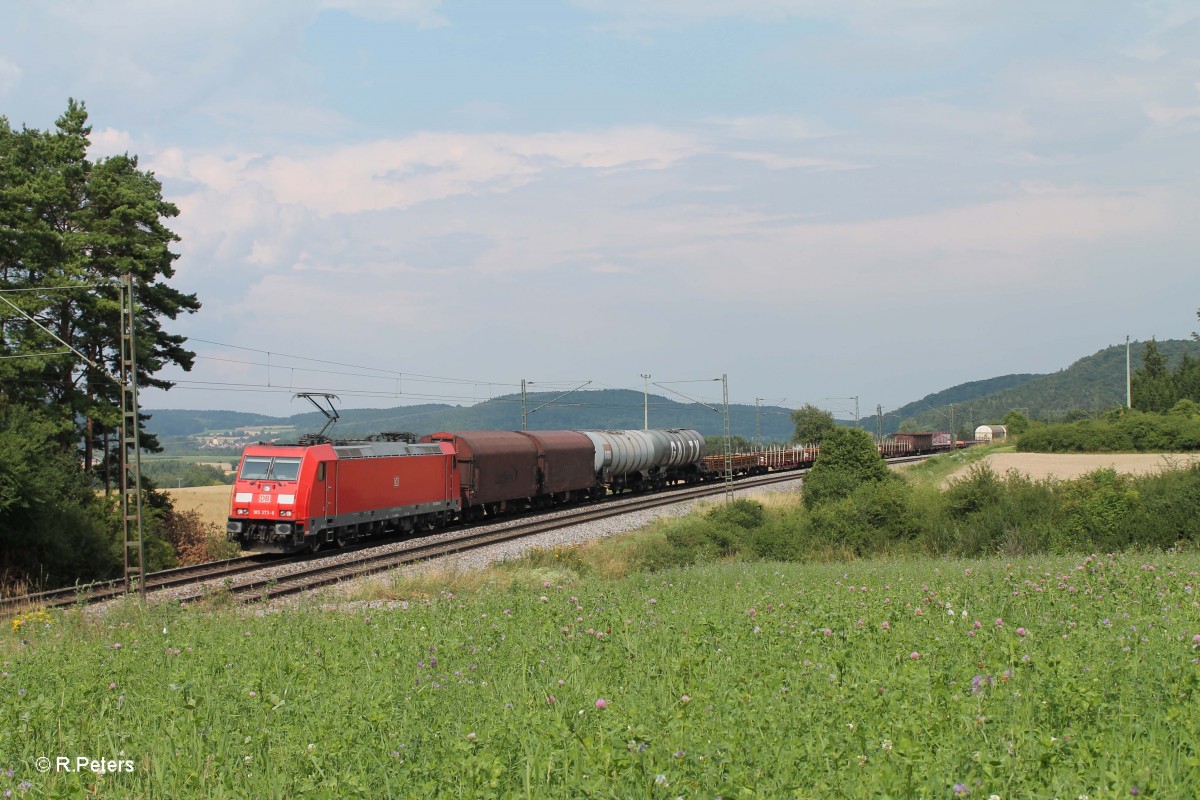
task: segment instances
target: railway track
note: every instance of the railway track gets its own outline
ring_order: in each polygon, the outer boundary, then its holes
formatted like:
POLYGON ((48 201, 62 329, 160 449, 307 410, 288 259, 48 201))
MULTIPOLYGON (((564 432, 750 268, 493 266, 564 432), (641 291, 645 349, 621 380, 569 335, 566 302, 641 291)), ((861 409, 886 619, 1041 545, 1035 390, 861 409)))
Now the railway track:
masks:
MULTIPOLYGON (((334 564, 320 564, 276 578, 254 580, 228 586, 229 593, 240 602, 264 601, 328 586, 426 560, 467 551, 569 526, 725 493, 724 483, 714 483, 665 493, 661 493, 614 505, 602 503, 569 514, 523 522, 500 530, 466 531, 452 539, 429 543, 413 540, 411 547, 385 554, 367 552, 356 558, 334 564)), ((803 471, 791 471, 739 480, 736 488, 743 489, 773 484, 797 479, 803 471)), ((190 596, 177 598, 177 602, 193 602, 204 598, 207 592, 200 591, 190 596)))
MULTIPOLYGON (((299 560, 299 556, 282 559, 275 555, 252 554, 224 560, 148 573, 146 577, 146 588, 147 592, 233 576, 299 560)), ((108 580, 0 600, 0 614, 12 614, 31 607, 52 608, 99 602, 117 597, 125 593, 124 579, 108 580)))

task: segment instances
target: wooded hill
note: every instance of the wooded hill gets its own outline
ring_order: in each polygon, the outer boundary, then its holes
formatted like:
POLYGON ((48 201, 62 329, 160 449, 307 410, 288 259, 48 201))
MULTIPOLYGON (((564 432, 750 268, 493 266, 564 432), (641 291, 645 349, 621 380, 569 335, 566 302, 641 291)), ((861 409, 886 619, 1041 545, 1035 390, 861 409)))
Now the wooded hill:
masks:
MULTIPOLYGON (((1041 375, 1013 375, 965 384, 930 395, 884 415, 884 432, 895 432, 906 419, 909 427, 918 430, 945 430, 948 424, 949 405, 954 404, 955 428, 972 430, 975 425, 1001 422, 1006 413, 1015 409, 1029 418, 1052 422, 1088 418, 1126 403, 1126 347, 1122 344, 1108 347, 1081 359, 1059 372, 1041 375)), ((1158 348, 1167 358, 1169 367, 1174 368, 1184 353, 1200 358, 1200 342, 1192 340, 1167 340, 1156 342, 1158 348)), ((1145 343, 1133 342, 1130 348, 1134 372, 1141 366, 1145 343)), ((873 431, 876 424, 872 418, 863 420, 863 426, 873 431)))
MULTIPOLYGON (((345 439, 387 431, 409 431, 424 435, 435 431, 480 429, 517 430, 521 425, 521 399, 519 394, 502 396, 471 406, 429 404, 381 409, 339 409, 340 418, 332 433, 345 439)), ((554 393, 529 393, 526 402, 529 429, 641 429, 644 416, 643 393, 630 390, 579 391, 543 408, 538 408, 558 396, 554 393)), ((246 426, 294 426, 296 435, 321 430, 326 418, 314 411, 283 418, 224 411, 152 410, 146 428, 159 434, 169 450, 182 436, 231 431, 246 426)), ((723 433, 723 415, 696 403, 679 402, 662 396, 650 395, 650 427, 663 428, 683 427, 695 429, 710 437, 723 433)), ((794 430, 787 408, 763 406, 758 410, 763 441, 787 442, 794 430)), ((730 404, 731 433, 751 440, 755 433, 756 408, 752 405, 730 404)))
MULTIPOLYGON (((884 434, 896 432, 904 422, 913 430, 947 430, 950 404, 954 404, 955 428, 972 432, 975 425, 999 422, 1013 408, 1029 417, 1049 421, 1084 418, 1125 404, 1125 346, 1119 345, 1106 348, 1052 374, 1015 374, 961 384, 933 394, 883 415, 884 434)), ((336 436, 350 438, 388 431, 408 431, 424 434, 440 430, 488 429, 515 430, 521 427, 521 396, 505 395, 471 406, 428 404, 378 409, 340 409, 341 418, 334 430, 336 436)), ((543 408, 556 394, 532 393, 527 396, 530 429, 641 429, 643 421, 643 393, 630 390, 578 391, 543 408)), ((159 435, 169 451, 187 448, 185 436, 225 432, 248 426, 292 426, 296 435, 320 430, 326 420, 316 411, 281 417, 230 411, 152 410, 146 428, 159 435)), ((710 437, 722 434, 722 415, 700 405, 650 395, 650 423, 652 427, 690 427, 710 437)), ((786 442, 794 432, 788 409, 763 406, 758 412, 761 436, 764 442, 786 442)), ((735 403, 730 406, 731 434, 750 440, 755 436, 755 406, 735 403)), ((1185 351, 1200 358, 1200 341, 1169 340, 1156 343, 1172 368, 1185 351)), ((1140 366, 1144 343, 1131 344, 1133 370, 1140 366)), ((878 424, 872 415, 861 419, 862 428, 874 432, 878 424)))

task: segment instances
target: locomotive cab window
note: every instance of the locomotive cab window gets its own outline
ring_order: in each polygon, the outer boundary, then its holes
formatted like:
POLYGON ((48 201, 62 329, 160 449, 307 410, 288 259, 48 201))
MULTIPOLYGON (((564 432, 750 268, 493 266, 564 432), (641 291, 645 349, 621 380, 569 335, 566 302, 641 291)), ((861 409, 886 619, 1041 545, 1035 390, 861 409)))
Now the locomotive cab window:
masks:
POLYGON ((246 457, 243 462, 240 475, 241 479, 246 480, 259 480, 268 478, 269 477, 272 458, 256 457, 246 457))
POLYGON ((316 480, 319 482, 324 482, 326 475, 326 462, 320 462, 318 468, 316 480))
POLYGON ((285 481, 296 481, 301 463, 301 458, 275 458, 271 476, 272 480, 285 481))
POLYGON ((263 480, 296 481, 298 474, 301 458, 246 457, 243 462, 240 474, 240 478, 244 480, 263 480))

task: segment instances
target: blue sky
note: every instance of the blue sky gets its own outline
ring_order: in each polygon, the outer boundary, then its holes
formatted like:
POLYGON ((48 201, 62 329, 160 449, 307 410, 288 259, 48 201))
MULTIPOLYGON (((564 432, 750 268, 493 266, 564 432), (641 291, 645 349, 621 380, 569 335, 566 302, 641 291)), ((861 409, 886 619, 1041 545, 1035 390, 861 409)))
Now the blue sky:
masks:
POLYGON ((1020 2, 740 0, 492 0, 303 0, 187 2, 51 0, 7 5, 0 28, 0 111, 13 124, 48 129, 72 96, 87 103, 93 125, 93 156, 135 152, 181 210, 176 286, 197 293, 205 308, 173 327, 192 338, 201 359, 174 391, 144 396, 147 407, 215 407, 282 413, 303 410, 289 395, 300 388, 337 391, 346 406, 385 406, 443 397, 468 402, 508 391, 524 377, 544 388, 591 380, 591 386, 641 388, 640 372, 671 382, 729 374, 732 400, 817 404, 845 415, 847 395, 889 409, 957 383, 1016 372, 1050 372, 1124 338, 1180 338, 1198 327, 1200 229, 1200 6, 1190 2, 1020 2))

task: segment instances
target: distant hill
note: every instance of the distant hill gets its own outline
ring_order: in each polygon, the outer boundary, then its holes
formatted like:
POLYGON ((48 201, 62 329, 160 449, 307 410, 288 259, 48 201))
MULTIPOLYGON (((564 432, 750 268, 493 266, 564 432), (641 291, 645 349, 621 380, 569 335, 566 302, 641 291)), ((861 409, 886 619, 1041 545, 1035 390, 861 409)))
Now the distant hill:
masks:
POLYGON ((231 430, 246 426, 287 424, 277 418, 265 415, 233 411, 211 410, 157 410, 153 411, 142 409, 143 413, 152 415, 152 422, 147 422, 146 429, 160 437, 186 436, 207 432, 231 430))
MULTIPOLYGON (((441 430, 489 429, 518 430, 521 424, 521 400, 519 394, 502 396, 471 406, 430 404, 379 409, 339 409, 340 418, 333 431, 339 437, 357 437, 385 431, 410 431, 421 435, 441 430)), ((629 390, 579 391, 546 406, 558 396, 549 392, 527 394, 528 429, 640 429, 643 424, 643 393, 629 390)), ((145 410, 150 416, 146 428, 162 437, 184 437, 207 433, 221 433, 245 426, 294 426, 297 435, 320 430, 326 419, 316 411, 281 418, 225 411, 145 410)), ((723 414, 693 403, 678 402, 666 397, 650 395, 650 427, 690 427, 710 436, 723 433, 723 414)), ((758 410, 763 441, 786 441, 794 431, 787 408, 763 406, 758 410)), ((749 439, 755 435, 755 406, 730 405, 731 434, 749 439)))
MULTIPOLYGON (((894 432, 904 420, 913 420, 918 430, 947 429, 949 406, 953 402, 956 428, 999 422, 1012 409, 1033 418, 1051 421, 1074 417, 1091 416, 1125 405, 1126 399, 1126 350, 1123 344, 1109 347, 1081 359, 1059 372, 1043 375, 1016 375, 965 384, 927 397, 884 416, 884 432, 894 432)), ((1167 340, 1156 343, 1172 368, 1185 352, 1200 358, 1200 343, 1193 340, 1167 340)), ((1132 370, 1140 368, 1145 343, 1131 343, 1132 370)), ((863 426, 872 429, 871 420, 866 419, 863 426)))
MULTIPOLYGON (((906 419, 920 430, 947 430, 951 403, 954 407, 955 428, 973 430, 975 425, 998 422, 1014 408, 1035 419, 1056 420, 1071 416, 1093 415, 1125 404, 1125 346, 1117 344, 1083 358, 1059 372, 1048 374, 1016 374, 966 383, 936 392, 882 416, 884 434, 895 432, 906 419)), ((505 395, 471 406, 429 404, 381 409, 344 409, 334 432, 340 437, 357 437, 385 431, 410 431, 421 435, 440 430, 488 429, 518 430, 521 422, 521 395, 505 395)), ((640 429, 643 422, 643 394, 632 390, 578 391, 552 403, 558 395, 541 392, 527 395, 529 429, 640 429)), ((146 410, 151 415, 146 427, 170 447, 170 439, 256 426, 292 426, 297 435, 320 430, 326 420, 316 411, 281 417, 227 411, 146 410)), ((700 405, 650 395, 650 423, 652 427, 690 427, 708 436, 722 434, 722 415, 700 405)), ((787 408, 764 407, 758 410, 762 441, 786 442, 794 432, 787 408)), ((731 434, 748 439, 754 438, 756 410, 753 405, 730 405, 731 434)), ((1172 368, 1185 351, 1200 359, 1200 341, 1169 340, 1156 343, 1172 368)), ((1133 369, 1140 367, 1144 343, 1131 344, 1133 369)), ((862 427, 874 433, 878 422, 870 414, 861 420, 862 427)))

